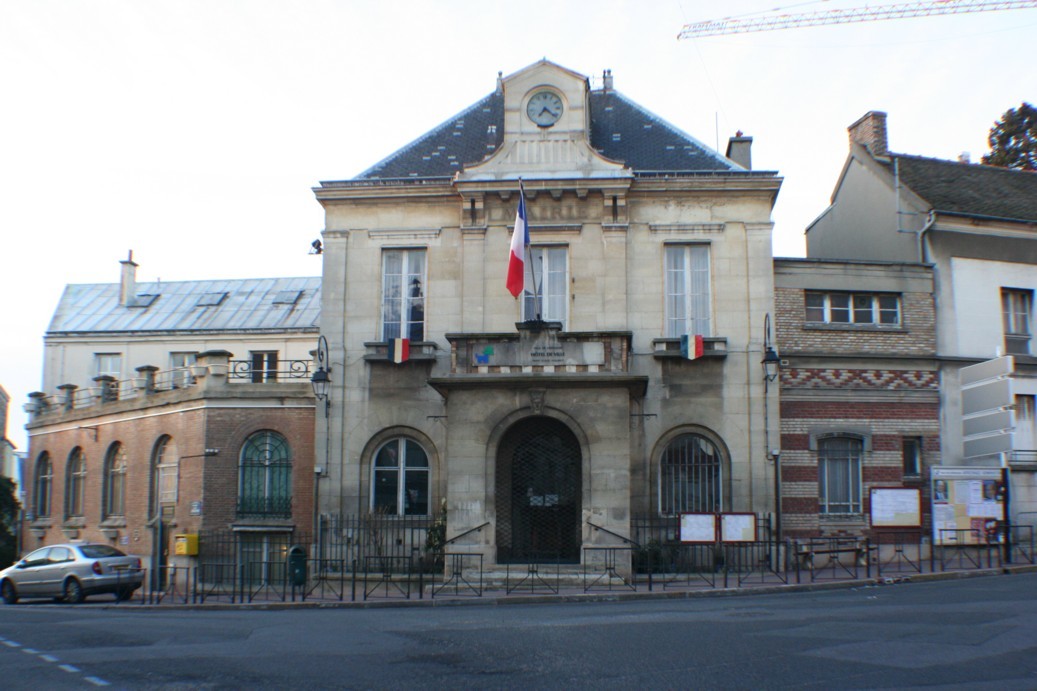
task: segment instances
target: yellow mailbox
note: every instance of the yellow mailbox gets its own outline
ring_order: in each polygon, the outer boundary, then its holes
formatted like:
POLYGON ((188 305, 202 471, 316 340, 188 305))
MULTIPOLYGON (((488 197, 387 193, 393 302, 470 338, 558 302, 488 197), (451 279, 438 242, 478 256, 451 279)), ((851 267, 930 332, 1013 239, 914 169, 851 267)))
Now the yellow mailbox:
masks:
POLYGON ((188 534, 179 534, 175 535, 175 555, 180 556, 198 556, 198 534, 192 533, 188 534))

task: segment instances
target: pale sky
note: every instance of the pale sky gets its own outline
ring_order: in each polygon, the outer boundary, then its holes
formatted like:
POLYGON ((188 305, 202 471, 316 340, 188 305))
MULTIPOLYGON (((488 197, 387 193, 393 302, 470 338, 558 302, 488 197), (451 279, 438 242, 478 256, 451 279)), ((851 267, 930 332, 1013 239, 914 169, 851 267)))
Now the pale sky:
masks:
POLYGON ((786 179, 774 211, 776 256, 803 256, 803 228, 824 210, 847 152, 846 127, 870 109, 887 111, 890 145, 893 151, 951 159, 967 151, 975 162, 987 150, 987 131, 1006 109, 1037 100, 1033 61, 1037 9, 799 29, 680 41, 675 37, 685 23, 782 7, 791 13, 867 4, 864 0, 813 1, 577 0, 302 1, 230 0, 7 0, 0 4, 0 283, 4 323, 0 383, 12 396, 8 436, 21 451, 27 448, 22 406, 42 382, 42 337, 66 283, 117 283, 120 261, 133 249, 140 281, 319 275, 320 258, 306 253, 323 228, 323 217, 310 189, 321 180, 348 179, 492 91, 498 70, 508 75, 544 57, 590 77, 598 87, 603 69, 611 68, 618 91, 720 152, 737 129, 753 137, 753 168, 777 171, 786 179))

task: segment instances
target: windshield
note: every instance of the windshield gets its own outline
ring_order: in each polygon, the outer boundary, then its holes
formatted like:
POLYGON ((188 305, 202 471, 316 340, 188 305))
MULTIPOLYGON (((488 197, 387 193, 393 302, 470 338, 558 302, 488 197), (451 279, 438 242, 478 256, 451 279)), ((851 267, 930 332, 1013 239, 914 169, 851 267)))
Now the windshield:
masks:
POLYGON ((97 544, 99 545, 83 545, 78 548, 85 558, 90 558, 121 557, 126 555, 118 549, 105 545, 97 544))

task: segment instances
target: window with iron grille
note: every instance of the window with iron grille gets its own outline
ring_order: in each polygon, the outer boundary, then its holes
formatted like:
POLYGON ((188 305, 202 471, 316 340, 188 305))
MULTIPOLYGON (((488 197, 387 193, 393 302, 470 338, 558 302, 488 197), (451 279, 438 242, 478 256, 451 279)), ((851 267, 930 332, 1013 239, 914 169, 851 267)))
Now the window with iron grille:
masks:
POLYGON ((71 453, 67 464, 66 479, 65 510, 66 517, 82 517, 84 512, 84 506, 86 475, 86 466, 83 452, 80 447, 76 447, 71 453))
POLYGON ((176 505, 178 498, 178 456, 176 448, 171 437, 163 435, 156 444, 152 457, 153 479, 154 485, 153 494, 154 510, 156 514, 160 513, 162 505, 176 505))
POLYGON ((900 296, 896 294, 832 292, 816 292, 808 291, 805 295, 805 319, 807 323, 863 325, 897 326, 901 325, 900 296))
POLYGON ((1005 349, 1008 354, 1029 354, 1031 337, 1031 318, 1033 306, 1033 290, 1027 290, 1002 288, 1001 293, 1005 349))
POLYGON ((569 301, 568 256, 568 248, 563 246, 530 246, 529 257, 525 262, 525 272, 523 298, 523 321, 537 320, 538 314, 543 321, 561 322, 564 326, 567 322, 567 310, 569 301), (539 290, 539 313, 533 286, 539 290))
POLYGON ((391 515, 428 515, 430 500, 430 468, 427 454, 419 444, 411 439, 397 438, 386 443, 376 453, 373 466, 371 507, 373 512, 391 515))
POLYGON ((713 442, 701 435, 692 433, 680 436, 668 444, 661 459, 660 470, 660 513, 664 515, 674 515, 684 512, 715 512, 725 510, 722 491, 723 467, 720 451, 713 442))
POLYGON ((117 442, 110 447, 106 457, 103 472, 103 484, 104 488, 103 503, 103 514, 105 518, 125 515, 125 500, 127 464, 127 459, 124 447, 117 442))
POLYGON ((34 495, 34 505, 36 517, 49 517, 51 510, 51 496, 53 484, 53 466, 48 453, 44 452, 39 457, 36 465, 34 495))
POLYGON ((395 249, 383 251, 382 320, 381 339, 385 341, 398 338, 405 338, 415 342, 424 340, 425 313, 424 298, 426 253, 425 249, 395 249))
POLYGON ((253 434, 245 441, 240 454, 240 477, 238 507, 238 516, 291 517, 291 484, 292 462, 291 451, 286 439, 276 432, 267 430, 253 434))
POLYGON ((710 255, 708 245, 668 245, 665 250, 665 305, 666 337, 675 338, 688 334, 693 335, 712 336, 711 327, 710 255))
POLYGON ((834 436, 817 440, 818 458, 819 502, 819 512, 825 514, 859 514, 861 510, 861 470, 863 451, 863 443, 861 439, 847 436, 834 436))

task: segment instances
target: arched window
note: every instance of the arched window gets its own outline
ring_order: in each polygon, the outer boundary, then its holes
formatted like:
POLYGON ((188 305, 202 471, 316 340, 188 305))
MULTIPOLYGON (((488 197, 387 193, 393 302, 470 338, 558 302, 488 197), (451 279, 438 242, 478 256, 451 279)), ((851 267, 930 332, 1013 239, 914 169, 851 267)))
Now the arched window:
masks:
POLYGON ((690 433, 679 436, 668 444, 662 456, 660 466, 660 512, 664 515, 674 515, 684 512, 714 512, 723 510, 722 473, 722 459, 720 451, 712 441, 700 434, 690 433))
POLYGON ((384 444, 375 455, 372 478, 372 498, 371 507, 373 511, 390 515, 428 515, 430 500, 430 466, 427 454, 417 442, 404 438, 396 438, 384 444))
POLYGON ((65 501, 65 511, 66 517, 82 517, 84 513, 84 504, 86 477, 86 466, 83 452, 80 447, 76 447, 71 453, 68 460, 66 472, 65 501))
POLYGON ((857 514, 861 512, 861 464, 864 444, 861 438, 850 436, 831 436, 817 439, 819 496, 819 512, 826 514, 857 514))
POLYGON ((178 499, 178 455, 176 446, 171 437, 167 436, 162 436, 155 445, 152 455, 152 509, 154 514, 158 515, 164 506, 175 506, 178 499))
POLYGON ((260 431, 250 436, 243 445, 240 456, 240 476, 238 510, 238 516, 291 517, 291 484, 292 462, 291 450, 284 436, 272 431, 260 431))
POLYGON ((44 452, 38 458, 35 471, 34 504, 36 517, 49 517, 51 510, 51 495, 53 483, 53 466, 48 453, 44 452))
POLYGON ((127 463, 126 453, 122 444, 116 442, 110 447, 105 459, 103 474, 103 517, 125 516, 125 502, 127 463))

